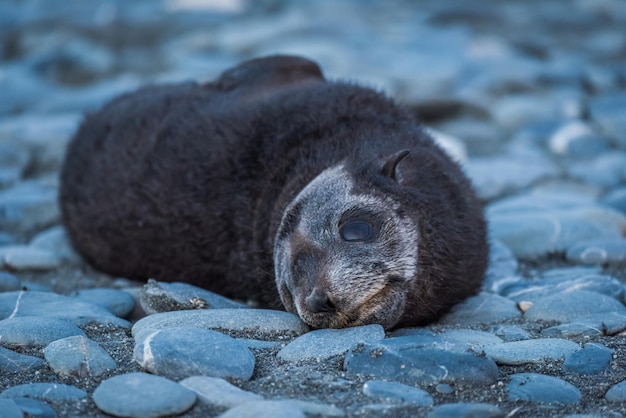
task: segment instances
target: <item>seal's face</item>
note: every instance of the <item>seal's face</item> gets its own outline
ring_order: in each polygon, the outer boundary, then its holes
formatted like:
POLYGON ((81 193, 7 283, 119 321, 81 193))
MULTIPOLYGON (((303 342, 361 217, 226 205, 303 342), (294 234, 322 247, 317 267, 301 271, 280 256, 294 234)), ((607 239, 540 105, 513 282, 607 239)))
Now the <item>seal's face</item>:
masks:
POLYGON ((276 235, 274 253, 275 276, 281 299, 287 310, 297 314, 310 325, 317 328, 341 328, 376 323, 390 329, 402 319, 406 300, 417 274, 418 230, 413 219, 407 216, 397 202, 389 195, 356 193, 354 181, 342 164, 323 171, 299 193, 286 209, 276 235))

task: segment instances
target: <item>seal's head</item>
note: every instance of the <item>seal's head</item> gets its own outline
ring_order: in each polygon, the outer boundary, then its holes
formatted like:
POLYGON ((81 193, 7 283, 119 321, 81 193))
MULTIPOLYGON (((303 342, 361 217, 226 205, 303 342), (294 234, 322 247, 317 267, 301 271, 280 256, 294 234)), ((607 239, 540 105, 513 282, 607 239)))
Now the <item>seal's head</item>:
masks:
MULTIPOLYGON (((387 190, 383 191, 371 183, 361 184, 345 163, 341 163, 322 172, 301 191, 286 208, 275 238, 274 254, 275 276, 281 300, 288 311, 296 313, 311 326, 318 328, 340 328, 375 323, 391 328, 402 321, 407 305, 407 298, 411 298, 417 283, 418 271, 419 233, 414 214, 387 190)), ((393 182, 395 167, 408 153, 403 151, 393 156, 376 174, 393 182)))

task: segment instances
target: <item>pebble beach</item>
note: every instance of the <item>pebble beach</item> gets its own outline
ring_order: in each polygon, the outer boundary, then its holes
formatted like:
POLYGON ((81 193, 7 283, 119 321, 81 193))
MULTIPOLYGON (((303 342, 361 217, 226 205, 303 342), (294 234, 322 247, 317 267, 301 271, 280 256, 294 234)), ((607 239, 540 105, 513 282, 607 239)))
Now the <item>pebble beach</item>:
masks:
POLYGON ((7 0, 0 3, 0 418, 47 417, 432 417, 626 417, 626 2, 621 0, 481 1, 238 0, 80 1, 56 2, 7 0), (114 97, 148 84, 211 80, 243 60, 276 53, 302 55, 320 63, 326 78, 348 80, 375 88, 398 100, 424 122, 432 136, 461 164, 484 203, 490 238, 490 262, 482 290, 429 326, 388 331, 375 324, 352 328, 312 330, 296 316, 287 312, 259 309, 247 300, 232 300, 188 284, 153 281, 143 283, 94 271, 72 248, 61 222, 58 200, 59 174, 67 144, 86 113, 95 110, 114 97))

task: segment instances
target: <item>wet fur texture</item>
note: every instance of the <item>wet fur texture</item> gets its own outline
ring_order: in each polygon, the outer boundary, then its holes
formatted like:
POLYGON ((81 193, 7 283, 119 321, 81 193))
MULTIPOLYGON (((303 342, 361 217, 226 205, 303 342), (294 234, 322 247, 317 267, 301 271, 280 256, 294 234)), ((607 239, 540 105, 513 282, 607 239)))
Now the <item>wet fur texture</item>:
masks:
MULTIPOLYGON (((290 284, 303 302, 316 288, 332 299, 337 311, 348 294, 361 301, 347 320, 307 318, 310 325, 341 327, 376 322, 388 328, 428 323, 479 288, 486 268, 487 250, 483 210, 461 168, 433 143, 412 116, 377 91, 348 83, 325 81, 316 63, 297 57, 277 56, 248 61, 224 73, 217 81, 205 84, 191 83, 149 87, 121 96, 87 117, 69 145, 61 175, 60 200, 64 223, 75 248, 97 268, 114 275, 138 279, 154 278, 192 283, 236 299, 255 299, 263 306, 298 311, 279 290, 283 282, 274 276, 281 268, 274 258, 277 247, 290 249, 285 269, 304 268, 306 279, 290 284), (310 249, 316 238, 300 234, 308 230, 302 219, 321 219, 322 213, 294 213, 295 198, 324 171, 340 168, 350 183, 350 194, 371 198, 374 208, 388 201, 389 212, 416 227, 417 243, 414 276, 396 280, 379 262, 354 254, 353 261, 372 271, 378 291, 361 291, 354 283, 369 283, 367 278, 322 280, 316 272, 330 255, 306 258, 299 266, 292 253, 299 244, 310 249), (389 164, 402 150, 410 151, 395 164, 389 164), (392 308, 387 315, 379 306, 392 308)), ((348 261, 353 248, 338 242, 336 247, 348 261)), ((333 231, 334 225, 321 225, 323 231, 333 231)))

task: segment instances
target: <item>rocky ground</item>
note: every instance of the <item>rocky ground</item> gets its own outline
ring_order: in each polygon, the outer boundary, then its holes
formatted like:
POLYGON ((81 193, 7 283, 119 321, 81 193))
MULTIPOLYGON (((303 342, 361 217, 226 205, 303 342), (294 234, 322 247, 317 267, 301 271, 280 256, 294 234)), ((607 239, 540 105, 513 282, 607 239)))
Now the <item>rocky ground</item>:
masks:
POLYGON ((341 416, 421 416, 620 417, 626 414, 626 314, 624 285, 626 256, 626 4, 621 0, 506 1, 374 1, 202 0, 45 2, 8 0, 0 3, 0 408, 0 417, 117 416, 341 416), (304 55, 319 61, 328 78, 346 78, 384 90, 415 111, 462 162, 485 203, 492 241, 491 264, 482 293, 462 304, 436 324, 420 329, 402 329, 385 334, 379 326, 309 332, 293 314, 252 309, 189 286, 160 283, 141 284, 104 275, 86 266, 70 248, 60 223, 57 201, 58 173, 66 144, 84 114, 114 96, 147 83, 210 79, 243 59, 278 52, 304 55))

